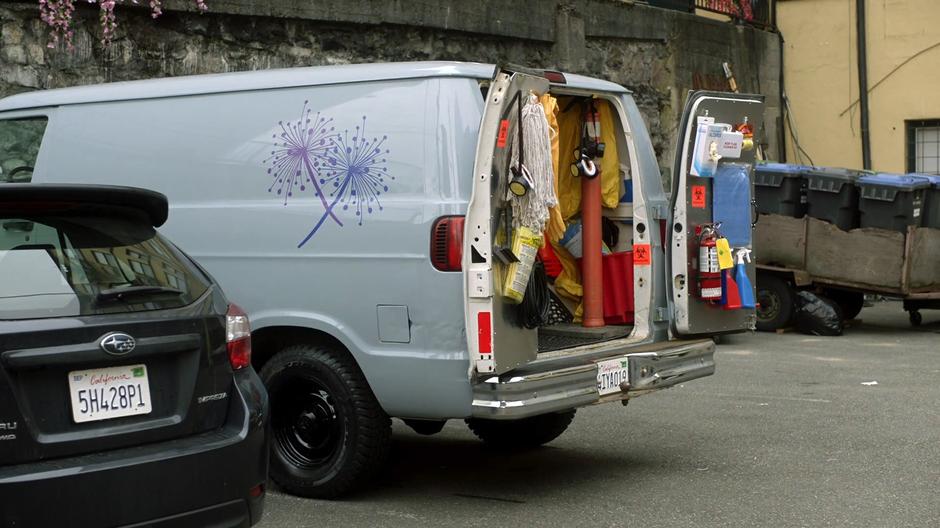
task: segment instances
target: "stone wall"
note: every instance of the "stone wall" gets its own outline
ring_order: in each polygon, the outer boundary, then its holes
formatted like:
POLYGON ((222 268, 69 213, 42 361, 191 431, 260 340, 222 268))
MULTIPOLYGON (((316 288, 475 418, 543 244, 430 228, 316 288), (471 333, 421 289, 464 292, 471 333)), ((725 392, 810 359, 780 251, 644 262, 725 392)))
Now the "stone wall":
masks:
POLYGON ((678 118, 688 89, 722 87, 722 61, 732 63, 741 91, 765 93, 768 101, 764 135, 771 157, 778 151, 779 93, 779 41, 776 34, 621 0, 538 0, 533 2, 436 0, 265 0, 209 0, 209 13, 198 14, 190 0, 164 0, 164 15, 153 21, 144 7, 118 7, 118 36, 108 50, 98 43, 97 7, 76 1, 74 52, 46 48, 47 30, 39 20, 36 1, 0 0, 0 97, 28 90, 155 77, 313 65, 382 61, 427 60, 461 60, 555 68, 609 79, 632 89, 649 126, 664 173, 671 167, 678 118))

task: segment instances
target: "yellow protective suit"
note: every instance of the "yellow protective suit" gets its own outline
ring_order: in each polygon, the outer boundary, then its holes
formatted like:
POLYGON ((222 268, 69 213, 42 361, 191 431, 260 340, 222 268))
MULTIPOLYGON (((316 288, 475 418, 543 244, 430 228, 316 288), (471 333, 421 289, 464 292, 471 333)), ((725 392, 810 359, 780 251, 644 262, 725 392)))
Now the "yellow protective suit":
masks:
MULTIPOLYGON (((566 223, 581 212, 581 177, 572 175, 570 168, 575 160, 575 152, 580 146, 585 108, 579 101, 567 108, 572 98, 558 98, 556 119, 559 132, 552 144, 554 156, 557 142, 558 161, 555 170, 560 213, 566 223)), ((620 175, 620 165, 613 111, 608 102, 595 99, 594 104, 599 115, 601 130, 601 141, 605 143, 605 155, 598 162, 601 181, 603 207, 614 208, 619 204, 621 186, 620 175)), ((555 281, 555 289, 562 295, 580 303, 583 293, 579 266, 573 256, 562 246, 557 243, 561 235, 554 237, 554 233, 549 233, 548 237, 562 266, 562 271, 555 281)), ((575 314, 575 321, 580 321, 582 309, 580 304, 575 314)))
MULTIPOLYGON (((581 211, 581 177, 571 175, 570 167, 575 160, 574 152, 580 148, 583 118, 586 109, 579 101, 567 108, 571 98, 558 99, 559 110, 557 120, 559 128, 559 144, 558 197, 563 218, 566 222, 581 211)), ((601 128, 601 141, 605 143, 605 153, 599 164, 602 192, 602 207, 615 208, 619 202, 621 185, 620 176, 620 165, 612 110, 608 102, 603 100, 595 100, 594 105, 599 115, 601 128)))
MULTIPOLYGON (((543 107, 550 128, 552 157, 554 179, 554 190, 557 198, 559 191, 558 185, 560 172, 559 145, 559 128, 557 118, 557 114, 559 110, 557 100, 549 94, 546 94, 541 97, 540 101, 543 107)), ((557 205, 549 209, 549 217, 544 233, 546 240, 554 242, 560 239, 563 235, 566 228, 564 220, 562 216, 560 206, 557 205)))

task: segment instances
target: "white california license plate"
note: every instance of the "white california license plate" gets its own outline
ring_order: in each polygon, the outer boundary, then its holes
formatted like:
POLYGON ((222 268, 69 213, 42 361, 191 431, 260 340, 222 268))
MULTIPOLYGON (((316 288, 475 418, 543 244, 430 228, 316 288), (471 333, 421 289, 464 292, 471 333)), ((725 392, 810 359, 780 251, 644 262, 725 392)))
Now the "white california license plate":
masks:
POLYGON ((152 410, 147 369, 144 364, 103 368, 69 372, 68 376, 73 418, 76 423, 110 419, 129 416, 149 414, 152 410))
POLYGON ((626 356, 620 358, 602 361, 597 363, 597 387, 600 396, 616 393, 621 391, 621 384, 625 382, 629 382, 628 365, 628 360, 626 356))

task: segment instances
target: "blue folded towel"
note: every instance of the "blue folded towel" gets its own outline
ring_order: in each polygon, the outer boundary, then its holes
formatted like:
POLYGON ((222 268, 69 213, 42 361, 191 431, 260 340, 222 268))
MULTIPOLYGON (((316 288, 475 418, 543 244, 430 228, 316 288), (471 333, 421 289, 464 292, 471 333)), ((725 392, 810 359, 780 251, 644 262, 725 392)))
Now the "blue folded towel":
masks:
POLYGON ((722 163, 714 175, 712 199, 713 213, 713 222, 721 222, 720 233, 727 238, 732 247, 750 247, 752 229, 751 225, 752 219, 750 172, 750 165, 738 163, 722 163))

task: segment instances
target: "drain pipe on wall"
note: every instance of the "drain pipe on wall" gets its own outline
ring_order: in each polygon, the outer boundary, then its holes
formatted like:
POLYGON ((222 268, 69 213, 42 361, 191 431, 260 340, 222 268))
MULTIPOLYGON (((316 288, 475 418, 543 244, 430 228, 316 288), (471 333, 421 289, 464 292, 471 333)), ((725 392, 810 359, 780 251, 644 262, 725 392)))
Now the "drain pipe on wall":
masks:
MULTIPOLYGON (((779 149, 778 156, 779 161, 783 163, 787 163, 786 120, 786 113, 785 100, 786 96, 785 73, 784 63, 785 55, 785 39, 777 27, 779 51, 779 64, 778 91, 780 99, 780 116, 778 128, 778 134, 779 140, 778 145, 779 149)), ((776 11, 776 3, 774 3, 774 11, 776 11)), ((777 17, 774 13, 774 21, 777 17)))
POLYGON ((867 77, 866 28, 865 0, 856 0, 856 9, 857 53, 858 61, 860 121, 863 169, 871 170, 871 158, 869 124, 868 84, 867 77))

